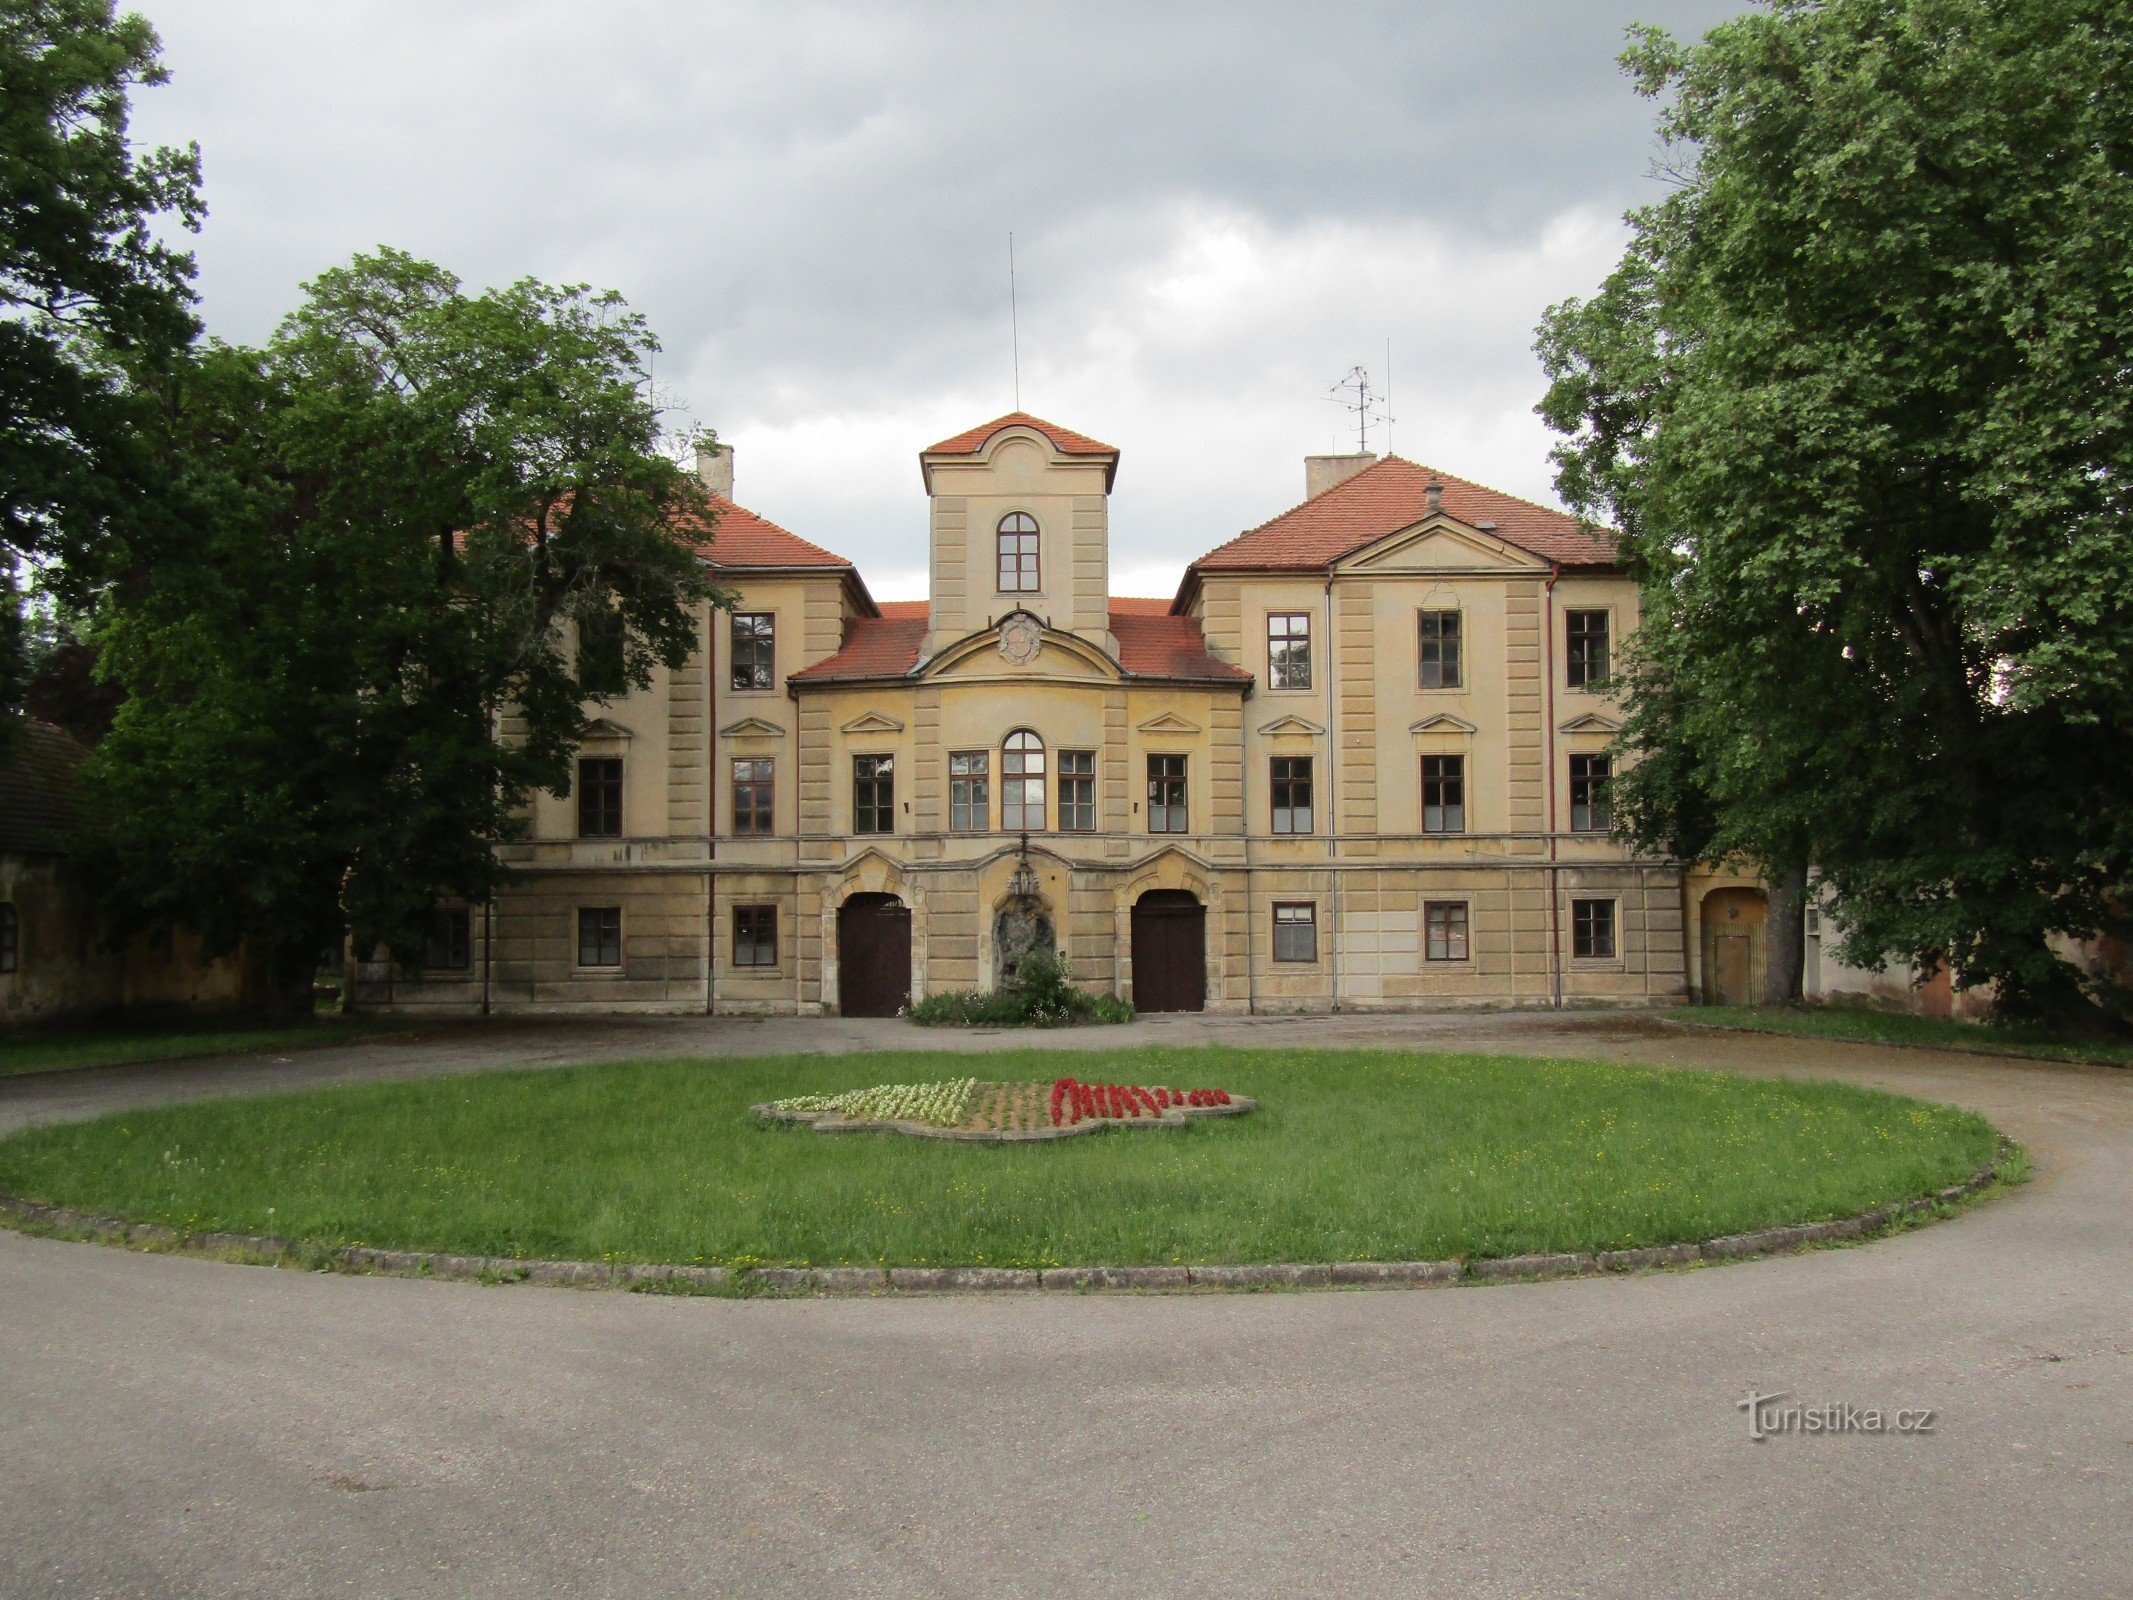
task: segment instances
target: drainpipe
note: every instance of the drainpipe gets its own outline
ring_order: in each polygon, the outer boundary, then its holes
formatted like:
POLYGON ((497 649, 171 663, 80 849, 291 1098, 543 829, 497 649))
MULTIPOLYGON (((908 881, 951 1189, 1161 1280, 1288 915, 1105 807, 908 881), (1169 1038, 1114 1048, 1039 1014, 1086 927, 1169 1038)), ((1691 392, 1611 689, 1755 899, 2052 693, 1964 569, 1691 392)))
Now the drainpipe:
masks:
POLYGON ((1544 591, 1544 711, 1543 742, 1546 765, 1545 797, 1548 868, 1550 951, 1549 959, 1553 1007, 1560 1009, 1565 1004, 1560 933, 1559 866, 1557 862, 1557 787, 1554 704, 1554 662, 1553 591, 1562 571, 1559 563, 1552 563, 1544 591))
MULTIPOLYGON (((483 965, 482 980, 481 1015, 487 1018, 491 1013, 491 984, 493 960, 493 893, 484 903, 483 965)), ((351 988, 353 970, 351 965, 351 988)))
POLYGON ((1323 591, 1327 624, 1328 773, 1329 907, 1327 949, 1332 1012, 1341 1010, 1340 979, 1341 886, 1338 865, 1338 843, 1341 824, 1335 782, 1340 753, 1337 717, 1337 635, 1333 612, 1333 575, 1329 568, 1323 591))
POLYGON ((1247 1015, 1256 1015, 1256 978, 1253 927, 1256 918, 1253 890, 1252 808, 1249 778, 1252 763, 1247 755, 1249 731, 1244 708, 1250 698, 1249 684, 1240 698, 1240 788, 1243 814, 1241 827, 1243 858, 1245 943, 1245 972, 1247 991, 1247 1015))
POLYGON ((704 1015, 715 1015, 716 886, 715 881, 718 768, 717 746, 718 722, 716 685, 718 681, 716 609, 707 609, 705 651, 705 723, 707 802, 706 827, 707 860, 706 865, 703 969, 704 1015))

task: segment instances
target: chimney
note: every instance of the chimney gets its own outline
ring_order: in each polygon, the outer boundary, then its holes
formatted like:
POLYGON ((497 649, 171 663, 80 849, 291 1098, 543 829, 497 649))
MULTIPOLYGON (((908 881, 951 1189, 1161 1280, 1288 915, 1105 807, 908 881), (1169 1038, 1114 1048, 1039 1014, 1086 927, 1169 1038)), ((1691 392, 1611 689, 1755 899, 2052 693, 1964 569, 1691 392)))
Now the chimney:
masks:
POLYGON ((1379 458, 1375 453, 1363 452, 1337 455, 1307 456, 1304 461, 1306 480, 1306 499, 1313 499, 1375 464, 1379 458))
POLYGON ((1427 510, 1430 515, 1436 515, 1442 512, 1443 484, 1433 477, 1426 487, 1426 500, 1427 510))
POLYGON ((733 497, 734 475, 734 450, 730 444, 716 443, 710 449, 699 448, 696 453, 696 473, 709 491, 730 501, 733 497))

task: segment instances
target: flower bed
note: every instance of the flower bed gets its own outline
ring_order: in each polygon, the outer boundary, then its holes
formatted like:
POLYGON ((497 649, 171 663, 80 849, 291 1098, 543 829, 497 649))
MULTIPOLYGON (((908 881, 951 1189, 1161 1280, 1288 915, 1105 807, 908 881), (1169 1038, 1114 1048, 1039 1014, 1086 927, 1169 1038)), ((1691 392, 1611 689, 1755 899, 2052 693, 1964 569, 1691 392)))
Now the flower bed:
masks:
POLYGON ((1179 1126, 1195 1115, 1240 1115, 1256 1109, 1256 1101, 1216 1088, 1179 1090, 1163 1086, 1082 1083, 1068 1076, 1050 1082, 981 1083, 968 1079, 932 1083, 883 1085, 832 1095, 796 1096, 755 1106, 756 1113, 770 1119, 804 1122, 823 1132, 883 1130, 930 1137, 1003 1142, 1055 1138, 1090 1132, 1109 1125, 1179 1126))

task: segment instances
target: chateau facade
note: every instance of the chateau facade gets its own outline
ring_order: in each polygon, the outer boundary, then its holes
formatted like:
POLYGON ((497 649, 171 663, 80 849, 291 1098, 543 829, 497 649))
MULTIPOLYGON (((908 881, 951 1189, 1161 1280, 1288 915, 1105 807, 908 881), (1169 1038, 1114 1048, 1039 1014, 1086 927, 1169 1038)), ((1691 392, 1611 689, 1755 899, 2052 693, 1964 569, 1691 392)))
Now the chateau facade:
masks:
POLYGON ((1607 834, 1608 746, 1620 723, 1604 684, 1638 606, 1606 536, 1558 513, 1392 456, 1311 457, 1304 502, 1198 559, 1168 601, 1110 594, 1108 505, 1119 453, 1075 432, 1017 412, 936 444, 919 457, 930 506, 930 601, 875 603, 853 564, 732 503, 731 454, 704 461, 719 513, 707 559, 739 600, 731 613, 705 611, 699 650, 685 667, 599 709, 569 798, 537 797, 524 839, 502 850, 515 876, 491 907, 442 908, 424 967, 359 966, 357 1003, 380 1008, 885 1015, 930 992, 995 987, 1033 947, 1054 946, 1083 987, 1129 997, 1144 1011, 1272 1012, 1681 1001, 1688 985, 1681 864, 1637 855, 1607 834))

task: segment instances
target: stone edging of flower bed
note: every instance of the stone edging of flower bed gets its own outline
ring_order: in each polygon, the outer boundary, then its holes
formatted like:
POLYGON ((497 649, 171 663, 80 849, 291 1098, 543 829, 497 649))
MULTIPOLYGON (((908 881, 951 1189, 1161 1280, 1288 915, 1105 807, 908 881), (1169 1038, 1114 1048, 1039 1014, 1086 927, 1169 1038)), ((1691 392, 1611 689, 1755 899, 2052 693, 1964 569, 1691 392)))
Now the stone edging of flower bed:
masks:
POLYGON ((1995 1159, 1963 1182, 1918 1199, 1827 1222, 1781 1226, 1691 1243, 1613 1251, 1421 1262, 1024 1268, 968 1267, 728 1267, 656 1264, 547 1261, 385 1249, 359 1245, 319 1246, 268 1235, 181 1231, 0 1195, 0 1224, 26 1232, 168 1253, 191 1254, 258 1264, 450 1280, 690 1293, 849 1294, 1020 1290, 1087 1291, 1419 1286, 1564 1278, 1749 1258, 1821 1243, 1861 1239, 1975 1195, 1995 1182, 2014 1147, 2004 1141, 1995 1159))

